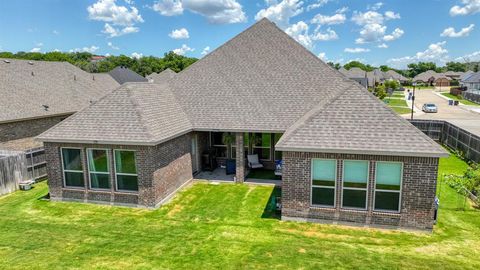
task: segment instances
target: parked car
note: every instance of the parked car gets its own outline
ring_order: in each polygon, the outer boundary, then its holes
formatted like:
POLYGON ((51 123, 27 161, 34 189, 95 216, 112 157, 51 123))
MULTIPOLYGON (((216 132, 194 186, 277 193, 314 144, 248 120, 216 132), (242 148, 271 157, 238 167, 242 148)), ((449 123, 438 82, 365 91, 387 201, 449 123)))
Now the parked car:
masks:
POLYGON ((422 110, 423 112, 430 113, 437 113, 438 111, 438 109, 436 105, 431 103, 427 103, 423 105, 422 110))

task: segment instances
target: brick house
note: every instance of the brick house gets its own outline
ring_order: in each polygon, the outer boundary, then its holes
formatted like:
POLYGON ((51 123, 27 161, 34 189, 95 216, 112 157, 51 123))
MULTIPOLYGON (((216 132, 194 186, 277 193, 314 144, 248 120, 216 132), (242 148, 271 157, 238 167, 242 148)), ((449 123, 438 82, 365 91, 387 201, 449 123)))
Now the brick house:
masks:
POLYGON ((282 219, 343 222, 353 222, 369 225, 386 225, 424 229, 432 229, 438 158, 448 155, 442 148, 405 120, 398 116, 363 87, 330 67, 266 19, 262 20, 178 74, 167 75, 168 80, 154 79, 155 83, 128 83, 39 136, 46 148, 50 194, 51 199, 128 205, 154 208, 159 206, 192 180, 194 174, 202 169, 199 156, 206 150, 214 148, 220 157, 236 159, 236 181, 240 183, 245 180, 246 154, 257 154, 267 168, 277 159, 283 159, 282 198, 282 219), (223 145, 221 138, 224 133, 235 135, 235 142, 232 146, 223 145))

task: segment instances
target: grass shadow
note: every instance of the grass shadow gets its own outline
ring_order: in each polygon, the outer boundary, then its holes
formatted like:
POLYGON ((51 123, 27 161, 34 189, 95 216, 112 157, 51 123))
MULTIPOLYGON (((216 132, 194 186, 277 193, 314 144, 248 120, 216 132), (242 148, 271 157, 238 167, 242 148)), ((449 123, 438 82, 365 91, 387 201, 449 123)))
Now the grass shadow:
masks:
POLYGON ((261 218, 270 219, 275 219, 280 220, 281 218, 281 210, 277 209, 277 205, 280 205, 281 201, 281 188, 279 187, 275 187, 272 191, 266 204, 263 212, 261 218))

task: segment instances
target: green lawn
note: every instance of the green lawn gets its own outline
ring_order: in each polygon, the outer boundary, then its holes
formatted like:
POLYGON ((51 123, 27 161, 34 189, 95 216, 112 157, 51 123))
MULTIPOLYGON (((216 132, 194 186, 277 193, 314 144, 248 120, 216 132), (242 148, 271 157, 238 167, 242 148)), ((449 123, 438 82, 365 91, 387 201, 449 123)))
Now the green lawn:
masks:
POLYGON ((390 98, 386 98, 385 97, 384 102, 390 106, 406 107, 408 106, 405 100, 406 99, 390 98))
POLYGON ((449 93, 440 93, 444 96, 449 98, 453 100, 456 100, 465 105, 478 106, 480 106, 480 104, 475 103, 468 100, 463 99, 461 96, 456 96, 449 93))
MULTIPOLYGON (((172 202, 155 211, 77 203, 51 202, 40 199, 48 193, 46 183, 37 184, 34 189, 26 192, 19 191, 0 198, 0 269, 153 269, 317 269, 480 269, 480 211, 469 208, 463 212, 456 208, 456 193, 445 185, 439 185, 441 206, 440 220, 433 234, 414 232, 406 232, 280 221, 268 210, 269 198, 274 191, 273 187, 229 184, 214 185, 201 182, 180 192, 172 202)), ((454 158, 442 159, 440 173, 460 173, 466 167, 463 162, 454 158)))
POLYGON ((391 107, 391 109, 395 111, 398 114, 407 114, 411 113, 411 109, 410 109, 406 107, 391 107))

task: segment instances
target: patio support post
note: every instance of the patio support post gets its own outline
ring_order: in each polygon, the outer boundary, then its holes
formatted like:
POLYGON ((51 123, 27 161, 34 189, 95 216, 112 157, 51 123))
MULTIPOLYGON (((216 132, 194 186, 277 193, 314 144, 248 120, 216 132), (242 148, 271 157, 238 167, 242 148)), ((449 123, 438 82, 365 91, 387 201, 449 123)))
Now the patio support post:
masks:
POLYGON ((245 152, 244 143, 244 133, 236 133, 236 148, 235 146, 236 154, 236 182, 239 183, 243 183, 245 179, 245 165, 244 150, 245 152))

